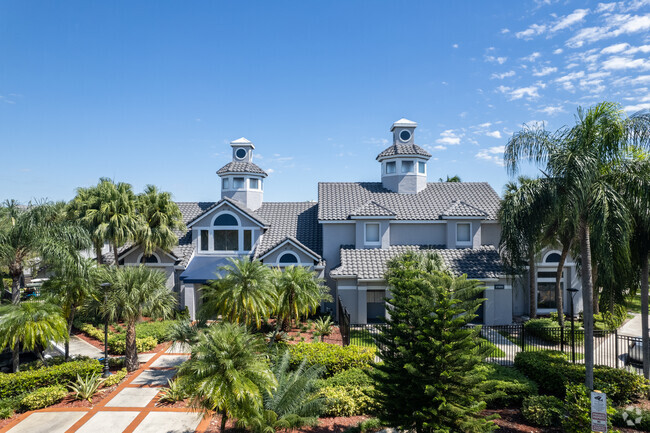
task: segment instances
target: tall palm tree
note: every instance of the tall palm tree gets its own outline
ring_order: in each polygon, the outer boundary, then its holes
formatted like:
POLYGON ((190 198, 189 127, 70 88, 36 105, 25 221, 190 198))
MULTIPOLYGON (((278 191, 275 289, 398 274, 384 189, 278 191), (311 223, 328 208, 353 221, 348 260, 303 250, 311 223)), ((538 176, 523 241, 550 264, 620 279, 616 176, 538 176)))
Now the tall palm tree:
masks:
POLYGON ((177 232, 185 229, 182 219, 182 214, 176 203, 172 201, 170 192, 159 192, 155 186, 151 185, 147 185, 144 192, 137 197, 137 205, 138 215, 140 220, 135 232, 135 242, 142 248, 143 252, 142 263, 148 257, 157 249, 169 252, 178 242, 177 232))
POLYGON ((624 249, 627 243, 628 213, 624 201, 614 186, 607 182, 603 175, 607 167, 625 155, 628 145, 632 144, 646 147, 650 145, 650 114, 638 113, 628 118, 617 103, 604 102, 585 110, 579 107, 575 125, 570 128, 564 127, 554 132, 547 131, 542 127, 526 127, 512 136, 508 142, 504 155, 506 166, 510 174, 515 174, 522 162, 529 161, 541 166, 548 175, 562 182, 564 201, 568 206, 569 216, 579 224, 579 232, 582 286, 584 309, 586 386, 593 390, 593 280, 592 273, 591 232, 594 228, 598 230, 604 226, 617 227, 622 236, 614 241, 624 249))
POLYGON ((323 280, 316 277, 314 272, 305 267, 299 266, 290 266, 283 269, 275 269, 273 279, 275 285, 278 297, 276 311, 278 315, 278 320, 281 321, 283 330, 288 330, 293 320, 297 322, 303 317, 315 312, 321 301, 331 300, 328 288, 323 285, 323 280))
POLYGON ((219 268, 220 277, 203 287, 203 304, 201 308, 200 315, 205 318, 210 318, 216 315, 220 315, 225 319, 235 323, 241 323, 259 328, 263 319, 269 318, 274 309, 277 295, 271 280, 272 274, 270 269, 258 260, 249 260, 247 256, 239 259, 228 258, 229 264, 219 268))
POLYGON ((71 332, 74 319, 77 311, 85 305, 91 298, 94 290, 98 287, 101 282, 99 270, 92 259, 83 259, 78 266, 71 266, 67 264, 60 264, 55 267, 54 276, 44 283, 41 289, 41 294, 46 301, 60 306, 67 323, 67 337, 65 341, 65 359, 69 360, 69 339, 71 332))
POLYGON ((190 359, 181 365, 178 375, 184 386, 189 392, 192 406, 208 413, 216 411, 221 414, 221 432, 225 431, 227 418, 249 419, 261 416, 263 395, 276 387, 276 381, 266 359, 264 343, 259 336, 250 334, 244 326, 223 322, 211 326, 199 334, 198 343, 193 346, 190 359))
POLYGON ((176 301, 175 295, 165 286, 165 275, 161 271, 141 265, 139 266, 127 266, 120 268, 114 267, 106 270, 106 279, 111 285, 106 294, 106 301, 104 301, 104 293, 97 291, 95 295, 96 308, 102 316, 110 321, 124 321, 126 325, 125 365, 128 372, 135 371, 138 367, 135 324, 143 316, 158 318, 166 318, 172 315, 176 301))
MULTIPOLYGON (((67 337, 66 322, 59 307, 53 304, 32 301, 0 307, 0 351, 8 347, 15 351, 21 347, 28 350, 36 351, 40 359, 46 364, 45 360, 42 355, 42 349, 46 348, 51 341, 64 341, 67 337)), ((13 372, 19 372, 18 358, 13 359, 13 372)))

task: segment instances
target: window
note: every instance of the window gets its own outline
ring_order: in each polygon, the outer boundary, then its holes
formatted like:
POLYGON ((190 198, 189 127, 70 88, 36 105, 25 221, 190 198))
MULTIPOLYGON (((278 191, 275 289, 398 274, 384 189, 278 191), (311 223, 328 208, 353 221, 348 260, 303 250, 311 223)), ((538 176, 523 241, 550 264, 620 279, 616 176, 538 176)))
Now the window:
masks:
POLYGON ((459 223, 456 225, 457 233, 456 242, 460 244, 467 244, 471 243, 471 223, 459 223))
POLYGON ((402 161, 401 168, 401 172, 404 173, 412 173, 414 169, 414 165, 413 161, 402 161))
POLYGON ((545 262, 548 263, 559 263, 561 258, 560 254, 556 253, 550 253, 546 258, 545 262))
POLYGON ((423 174, 425 174, 426 170, 426 163, 419 161, 418 164, 418 173, 423 174))
POLYGON ((252 230, 244 230, 243 235, 243 242, 244 246, 243 250, 246 251, 250 251, 252 248, 252 230))
POLYGON ((294 254, 290 253, 285 253, 279 258, 278 263, 283 264, 296 264, 298 263, 298 259, 294 254))
POLYGON ((239 225, 237 220, 233 215, 229 214, 221 214, 216 218, 214 222, 214 226, 237 226, 239 225))
POLYGON ((209 231, 207 230, 201 230, 200 233, 200 247, 201 251, 208 251, 209 249, 209 231))
POLYGON ((411 137, 411 133, 407 130, 402 130, 399 135, 400 140, 404 142, 407 142, 411 137))
POLYGON ((396 162, 392 161, 393 162, 387 162, 386 165, 386 174, 391 174, 396 172, 396 162))
POLYGON ((260 180, 251 178, 249 181, 250 189, 259 189, 259 181, 260 180))
POLYGON ((214 236, 214 250, 219 251, 239 251, 239 230, 214 230, 213 234, 214 236))
POLYGON ((153 254, 145 258, 144 262, 147 263, 155 264, 159 263, 159 262, 158 258, 154 255, 153 254))
POLYGON ((378 244, 380 241, 380 224, 376 223, 365 223, 365 244, 378 244))
POLYGON ((224 178, 222 182, 222 189, 228 189, 229 187, 229 180, 228 178, 224 178))
POLYGON ((240 148, 236 150, 236 157, 239 159, 241 159, 245 158, 247 153, 245 149, 241 148, 240 148))
POLYGON ((244 187, 244 180, 246 180, 242 177, 236 177, 234 178, 233 179, 233 188, 236 189, 243 189, 244 187))

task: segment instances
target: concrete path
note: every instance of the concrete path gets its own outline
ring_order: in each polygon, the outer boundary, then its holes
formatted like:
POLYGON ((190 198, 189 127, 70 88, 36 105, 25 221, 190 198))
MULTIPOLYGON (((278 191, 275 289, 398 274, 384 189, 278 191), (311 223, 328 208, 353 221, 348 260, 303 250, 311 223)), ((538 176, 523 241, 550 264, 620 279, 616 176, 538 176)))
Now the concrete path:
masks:
POLYGON ((618 332, 622 335, 626 335, 636 337, 641 337, 642 333, 641 319, 641 315, 637 313, 631 313, 634 317, 629 320, 620 327, 618 332))
POLYGON ((514 356, 521 351, 520 347, 492 328, 486 327, 481 328, 481 336, 492 343, 507 355, 504 357, 488 357, 492 361, 504 365, 512 365, 514 362, 514 356))
POLYGON ((156 407, 158 396, 166 382, 175 375, 177 367, 189 357, 188 353, 169 352, 164 349, 149 358, 143 366, 101 401, 91 408, 47 408, 39 411, 23 413, 16 421, 0 430, 0 433, 127 433, 189 433, 193 432, 202 433, 209 427, 210 419, 184 408, 156 407))

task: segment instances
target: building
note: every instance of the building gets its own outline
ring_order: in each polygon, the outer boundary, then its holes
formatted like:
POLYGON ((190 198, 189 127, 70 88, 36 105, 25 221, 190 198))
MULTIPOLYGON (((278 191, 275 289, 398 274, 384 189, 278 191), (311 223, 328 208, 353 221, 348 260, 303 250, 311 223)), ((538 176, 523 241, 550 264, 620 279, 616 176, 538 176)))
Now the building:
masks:
MULTIPOLYGON (((264 202, 263 197, 266 172, 253 162, 254 144, 243 138, 231 142, 233 160, 217 171, 221 185, 221 199, 215 202, 179 202, 188 231, 179 234, 179 244, 171 253, 159 252, 146 259, 147 265, 161 268, 168 277, 168 286, 178 292, 181 305, 187 308, 193 318, 200 305, 200 287, 208 281, 216 278, 216 269, 227 264, 230 257, 250 256, 270 266, 307 265, 325 279, 335 299, 340 299, 350 313, 352 323, 361 324, 380 320, 387 315, 384 298, 391 296, 383 277, 389 259, 407 250, 433 250, 440 254, 451 271, 484 282, 486 301, 479 312, 479 320, 487 325, 508 324, 528 311, 527 278, 512 278, 505 274, 497 248, 500 238, 500 226, 496 217, 501 199, 489 184, 482 182, 428 182, 427 162, 432 156, 414 141, 417 123, 401 118, 391 126, 392 144, 376 157, 380 171, 379 182, 356 182, 318 183, 318 202, 264 202)), ((550 248, 540 255, 537 272, 537 300, 540 313, 554 311, 554 279, 559 253, 550 248)), ((563 289, 581 286, 573 261, 569 258, 565 267, 563 289)), ((140 263, 143 254, 136 246, 122 249, 119 255, 120 264, 140 263)), ((332 310, 334 305, 322 305, 332 310)))

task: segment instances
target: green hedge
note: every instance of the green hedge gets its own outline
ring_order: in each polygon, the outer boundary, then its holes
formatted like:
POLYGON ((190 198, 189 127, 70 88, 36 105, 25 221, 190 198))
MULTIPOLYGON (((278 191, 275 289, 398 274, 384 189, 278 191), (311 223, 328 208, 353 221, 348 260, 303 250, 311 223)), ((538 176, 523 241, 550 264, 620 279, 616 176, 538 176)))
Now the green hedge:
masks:
POLYGON ((366 387, 352 386, 328 386, 320 390, 317 395, 325 400, 323 415, 327 416, 344 417, 370 414, 372 405, 372 400, 369 394, 370 389, 366 387))
POLYGON ((68 395, 68 391, 63 385, 53 385, 46 387, 40 388, 26 395, 21 401, 21 409, 25 411, 41 409, 59 402, 68 395))
MULTIPOLYGON (((108 349, 109 353, 116 355, 121 355, 125 353, 126 347, 126 337, 122 334, 112 335, 108 340, 108 349)), ((142 338, 138 337, 136 339, 136 347, 138 353, 145 352, 154 349, 158 343, 156 339, 152 337, 146 337, 142 338)))
POLYGON ((66 385, 71 381, 75 380, 78 375, 82 377, 95 373, 101 373, 102 367, 98 360, 90 359, 92 360, 73 361, 50 367, 14 373, 0 373, 0 399, 11 397, 43 387, 60 384, 61 385, 66 385))
MULTIPOLYGON (((544 341, 556 344, 561 343, 561 328, 558 322, 548 318, 542 318, 538 319, 532 319, 524 323, 525 331, 527 335, 537 337, 544 341)), ((565 322, 565 327, 564 338, 565 342, 570 342, 570 328, 565 322)))
POLYGON ((138 338, 152 337, 156 339, 158 343, 169 341, 168 335, 170 330, 172 326, 175 322, 174 320, 165 320, 163 321, 157 321, 141 322, 136 325, 136 334, 138 338))
MULTIPOLYGON (((167 341, 167 337, 170 328, 174 321, 154 321, 150 322, 141 322, 136 325, 136 344, 138 352, 143 352, 154 349, 159 342, 167 341)), ((109 332, 108 337, 108 347, 109 353, 116 355, 121 355, 125 353, 126 341, 125 328, 117 323, 114 327, 117 332, 109 332)), ((76 327, 89 336, 101 342, 104 342, 104 332, 91 324, 86 323, 76 325, 76 327)))
POLYGON ((544 427, 548 427, 560 425, 564 414, 564 406, 563 401, 553 396, 532 396, 524 399, 521 411, 522 415, 526 420, 534 425, 544 427))
POLYGON ((332 375, 351 368, 363 368, 371 366, 374 362, 376 349, 356 346, 342 346, 326 343, 317 342, 313 343, 300 343, 288 346, 291 357, 292 366, 298 366, 306 358, 308 366, 317 364, 324 366, 328 375, 332 375))
POLYGON ((356 368, 352 368, 340 372, 328 378, 319 380, 317 382, 317 387, 320 388, 329 387, 352 386, 368 387, 374 385, 373 379, 368 375, 368 369, 356 368))
POLYGON ((538 391, 537 385, 518 370, 491 363, 484 363, 477 368, 484 374, 486 378, 480 385, 481 390, 484 394, 484 400, 489 408, 519 406, 526 397, 537 395, 538 391))

